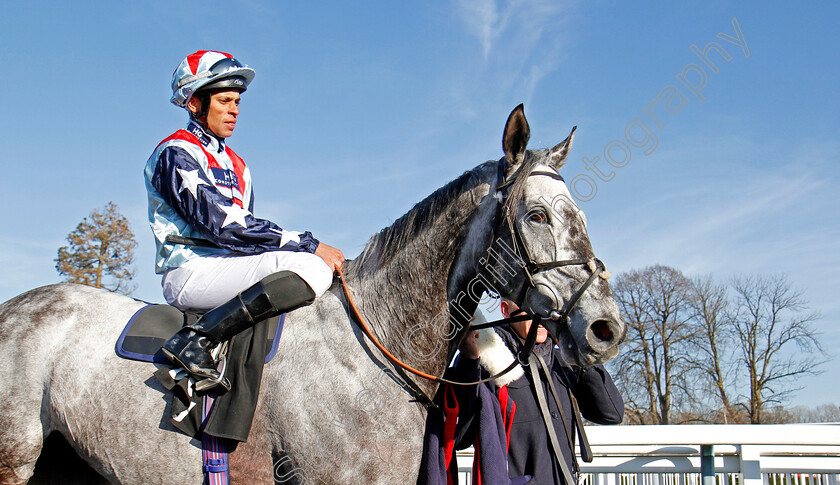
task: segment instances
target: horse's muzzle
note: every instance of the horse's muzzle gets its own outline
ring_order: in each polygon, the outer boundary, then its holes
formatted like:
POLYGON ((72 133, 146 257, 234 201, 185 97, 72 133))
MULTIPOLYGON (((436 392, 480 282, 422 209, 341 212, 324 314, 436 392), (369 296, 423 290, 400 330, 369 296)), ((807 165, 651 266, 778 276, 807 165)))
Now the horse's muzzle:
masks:
POLYGON ((586 332, 586 342, 593 351, 598 354, 610 354, 614 355, 615 350, 623 338, 621 330, 621 326, 611 320, 605 319, 600 319, 591 323, 586 332))
POLYGON ((617 355, 618 346, 624 337, 623 325, 606 318, 596 320, 590 323, 583 329, 574 330, 569 326, 570 322, 564 319, 542 319, 540 324, 545 328, 556 342, 567 345, 569 350, 576 354, 576 360, 583 365, 591 365, 605 362, 617 355))

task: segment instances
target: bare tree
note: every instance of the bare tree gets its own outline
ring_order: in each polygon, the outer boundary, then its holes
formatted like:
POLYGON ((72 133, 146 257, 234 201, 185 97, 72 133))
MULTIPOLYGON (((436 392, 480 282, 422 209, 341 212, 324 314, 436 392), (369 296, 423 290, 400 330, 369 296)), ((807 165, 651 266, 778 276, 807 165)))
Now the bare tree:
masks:
POLYGON ((720 418, 712 416, 708 421, 728 423, 738 422, 736 405, 732 401, 732 390, 736 384, 734 377, 736 359, 732 354, 736 349, 735 336, 730 311, 730 304, 725 286, 714 282, 710 276, 692 278, 691 283, 691 297, 690 304, 694 311, 694 316, 698 329, 694 336, 698 354, 694 359, 695 364, 709 384, 708 391, 712 398, 720 404, 720 418))
POLYGON ((83 284, 129 295, 134 289, 132 282, 134 275, 132 267, 136 242, 128 221, 119 211, 118 207, 111 201, 102 210, 95 209, 77 225, 76 229, 69 234, 66 239, 69 244, 58 249, 58 256, 55 260, 58 273, 64 277, 64 281, 83 284))
POLYGON ((797 376, 818 374, 817 366, 824 362, 824 355, 817 338, 818 334, 810 324, 820 316, 809 310, 800 293, 792 288, 786 277, 778 275, 769 277, 747 276, 736 277, 733 281, 736 310, 734 325, 740 345, 742 363, 748 373, 749 395, 747 410, 751 423, 764 423, 762 414, 767 404, 780 404, 792 391, 800 390, 791 381, 797 376))
POLYGON ((637 272, 619 275, 613 288, 614 295, 619 303, 624 321, 627 326, 627 336, 621 352, 612 364, 616 369, 616 383, 622 389, 626 408, 627 420, 633 424, 652 424, 660 421, 655 391, 652 358, 654 352, 651 348, 652 340, 649 336, 650 330, 645 310, 645 296, 644 285, 640 283, 641 278, 637 272))
POLYGON ((816 423, 829 422, 840 423, 840 408, 835 404, 823 404, 812 408, 805 406, 795 406, 789 410, 791 417, 790 422, 801 423, 816 423))
POLYGON ((617 381, 629 406, 628 413, 632 421, 643 423, 669 424, 676 407, 692 406, 690 382, 692 376, 691 343, 695 331, 690 320, 690 282, 680 271, 666 266, 657 265, 619 275, 613 289, 628 328, 627 339, 620 354, 611 367, 616 370, 617 381))

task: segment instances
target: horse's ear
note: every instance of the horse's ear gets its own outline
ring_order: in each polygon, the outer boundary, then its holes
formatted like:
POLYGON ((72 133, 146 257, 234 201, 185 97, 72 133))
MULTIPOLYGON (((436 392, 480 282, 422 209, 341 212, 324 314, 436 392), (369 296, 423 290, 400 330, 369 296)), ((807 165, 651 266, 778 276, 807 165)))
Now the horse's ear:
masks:
POLYGON ((510 114, 505 127, 503 138, 503 149, 508 162, 508 174, 518 168, 520 164, 524 161, 527 144, 530 136, 530 129, 524 114, 524 107, 521 103, 510 114))
POLYGON ((550 151, 550 166, 558 171, 565 165, 565 161, 573 142, 576 126, 572 128, 570 133, 566 139, 554 147, 550 151))

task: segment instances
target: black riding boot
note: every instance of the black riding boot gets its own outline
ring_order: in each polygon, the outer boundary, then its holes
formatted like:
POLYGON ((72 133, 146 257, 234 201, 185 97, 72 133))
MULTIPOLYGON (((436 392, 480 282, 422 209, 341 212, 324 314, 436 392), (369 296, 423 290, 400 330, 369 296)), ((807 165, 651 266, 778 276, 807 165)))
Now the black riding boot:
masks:
POLYGON ((315 294, 306 282, 296 274, 290 271, 281 271, 264 278, 229 301, 207 312, 193 324, 184 327, 164 344, 161 351, 175 364, 181 366, 200 382, 202 390, 220 384, 229 389, 228 384, 217 368, 218 363, 210 353, 218 345, 260 321, 309 304, 314 300, 315 294))

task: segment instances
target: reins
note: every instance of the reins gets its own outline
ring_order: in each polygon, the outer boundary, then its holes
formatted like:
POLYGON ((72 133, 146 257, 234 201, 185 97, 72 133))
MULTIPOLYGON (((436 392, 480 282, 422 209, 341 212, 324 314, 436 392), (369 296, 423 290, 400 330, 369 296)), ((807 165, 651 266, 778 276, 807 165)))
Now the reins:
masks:
POLYGON ((371 331, 358 309, 349 291, 343 271, 339 270, 338 275, 341 284, 353 317, 364 334, 385 357, 393 364, 412 374, 437 383, 466 386, 471 386, 491 381, 511 371, 524 360, 526 364, 529 353, 535 342, 540 317, 536 316, 532 317, 525 315, 507 318, 475 326, 468 327, 472 329, 485 328, 509 323, 525 321, 531 318, 532 322, 523 350, 507 368, 496 374, 487 378, 471 382, 462 382, 454 381, 438 376, 431 375, 417 369, 405 363, 395 356, 383 346, 371 331))

